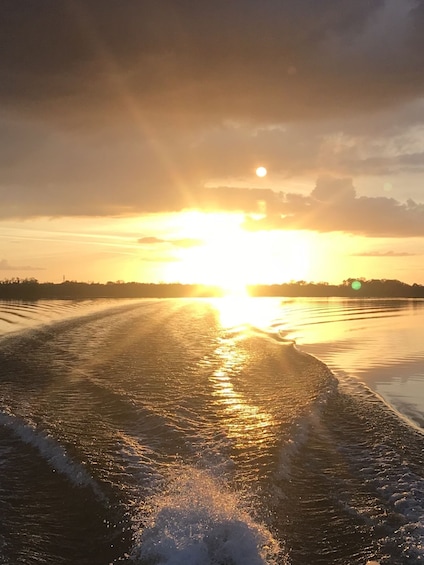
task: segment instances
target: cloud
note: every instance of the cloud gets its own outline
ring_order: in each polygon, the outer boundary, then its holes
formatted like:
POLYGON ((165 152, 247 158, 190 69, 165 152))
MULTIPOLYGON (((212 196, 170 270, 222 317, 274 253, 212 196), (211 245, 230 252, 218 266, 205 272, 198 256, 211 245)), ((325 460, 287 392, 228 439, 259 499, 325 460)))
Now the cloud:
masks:
POLYGON ((152 236, 146 236, 138 239, 138 243, 145 245, 152 245, 164 243, 167 243, 167 241, 163 239, 152 236))
POLYGON ((199 239, 192 238, 170 239, 165 239, 159 238, 152 236, 148 236, 137 239, 139 244, 146 245, 169 244, 176 247, 184 248, 188 248, 195 247, 203 245, 203 241, 199 239))
POLYGON ((319 178, 311 194, 312 199, 314 199, 320 202, 327 202, 332 204, 330 205, 336 205, 343 202, 349 202, 355 199, 356 193, 355 189, 353 185, 352 179, 336 178, 327 178, 319 178))
POLYGON ((320 232, 332 232, 336 231, 372 237, 415 237, 424 236, 424 205, 411 200, 401 203, 393 198, 357 196, 351 179, 343 179, 327 177, 323 177, 317 180, 316 186, 309 196, 303 196, 290 194, 281 195, 279 209, 259 219, 247 218, 245 228, 249 230, 290 229, 310 230, 320 232))
POLYGON ((230 184, 229 180, 245 180, 258 162, 266 164, 270 172, 285 177, 331 173, 341 176, 400 174, 422 174, 424 148, 406 140, 422 121, 424 8, 422 2, 390 0, 264 0, 260 2, 228 0, 205 1, 145 0, 139 3, 114 0, 57 1, 3 0, 0 6, 0 200, 0 219, 46 216, 108 216, 177 211, 196 208, 257 212, 260 201, 265 203, 268 213, 280 214, 280 196, 268 190, 222 188, 205 189, 206 184, 230 184))
POLYGON ((357 253, 351 254, 351 256, 362 257, 405 257, 420 255, 421 254, 415 253, 406 252, 390 250, 388 251, 368 251, 357 253))
POLYGON ((30 0, 4 0, 1 7, 0 32, 3 42, 0 61, 1 78, 0 99, 7 107, 30 114, 37 113, 69 124, 79 118, 81 125, 98 120, 133 119, 135 114, 147 122, 158 119, 214 121, 218 119, 267 120, 278 121, 396 103, 411 96, 411 91, 423 86, 418 57, 407 57, 417 46, 405 43, 405 30, 420 33, 420 20, 413 21, 408 12, 414 4, 361 0, 313 0, 249 2, 247 6, 236 0, 197 1, 147 0, 138 3, 113 0, 91 0, 67 2, 45 1, 37 6, 30 0), (379 47, 370 39, 383 25, 392 35, 379 47), (380 65, 386 50, 404 55, 384 59, 385 66, 380 65), (363 93, 363 85, 370 79, 373 87, 363 93), (392 79, 401 70, 403 81, 392 79), (373 75, 377 69, 379 76, 378 82, 373 75))
POLYGON ((284 178, 306 174, 315 178, 324 171, 347 176, 400 174, 406 172, 424 173, 424 153, 413 149, 419 142, 416 136, 404 134, 389 141, 360 135, 334 134, 328 124, 320 127, 301 125, 251 131, 248 127, 223 126, 192 134, 172 130, 156 135, 154 140, 128 128, 108 129, 88 135, 63 133, 39 123, 26 123, 0 119, 0 218, 47 216, 106 216, 178 211, 187 208, 212 207, 227 210, 240 209, 240 201, 245 202, 241 210, 257 212, 257 201, 265 200, 269 204, 278 197, 269 189, 251 189, 224 187, 209 190, 204 188, 208 181, 221 178, 245 179, 253 175, 255 163, 266 163, 270 178, 281 175, 281 189, 284 190, 284 178), (399 146, 395 155, 392 146, 399 146))
POLYGON ((44 268, 36 267, 27 265, 25 266, 16 265, 10 264, 8 260, 4 259, 0 259, 0 271, 37 271, 44 270, 44 268))

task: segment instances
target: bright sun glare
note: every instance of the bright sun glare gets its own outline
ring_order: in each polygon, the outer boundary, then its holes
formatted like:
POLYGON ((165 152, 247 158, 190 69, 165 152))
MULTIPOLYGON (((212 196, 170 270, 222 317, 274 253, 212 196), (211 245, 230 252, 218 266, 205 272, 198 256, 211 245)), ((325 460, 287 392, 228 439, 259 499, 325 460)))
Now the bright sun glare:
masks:
POLYGON ((306 278, 309 267, 310 243, 304 234, 293 232, 280 233, 277 240, 276 235, 269 232, 250 232, 243 229, 244 216, 240 214, 219 213, 185 212, 182 227, 183 232, 182 237, 202 240, 202 245, 177 250, 176 260, 169 264, 166 278, 185 283, 199 283, 220 286, 227 295, 240 296, 247 296, 246 286, 250 284, 273 284, 306 278))
POLYGON ((217 311, 223 328, 228 329, 247 324, 263 330, 269 330, 281 309, 281 299, 268 298, 259 302, 247 296, 232 296, 228 295, 222 298, 210 299, 217 311))

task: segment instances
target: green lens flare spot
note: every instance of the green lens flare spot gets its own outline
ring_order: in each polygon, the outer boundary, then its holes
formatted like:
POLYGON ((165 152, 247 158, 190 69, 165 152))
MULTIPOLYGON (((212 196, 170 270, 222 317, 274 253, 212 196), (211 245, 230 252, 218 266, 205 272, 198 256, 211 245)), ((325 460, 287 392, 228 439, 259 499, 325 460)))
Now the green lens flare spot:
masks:
POLYGON ((353 290, 357 291, 361 289, 362 285, 360 281, 356 280, 352 282, 351 286, 353 290))

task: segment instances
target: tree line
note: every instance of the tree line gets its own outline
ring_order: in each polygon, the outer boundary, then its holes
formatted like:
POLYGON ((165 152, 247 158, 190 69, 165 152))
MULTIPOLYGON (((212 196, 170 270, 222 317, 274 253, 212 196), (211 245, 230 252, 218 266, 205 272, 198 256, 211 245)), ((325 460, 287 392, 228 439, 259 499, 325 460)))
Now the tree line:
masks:
MULTIPOLYGON (((64 281, 60 283, 40 282, 34 278, 16 278, 0 280, 0 299, 9 300, 70 299, 117 298, 177 298, 200 297, 219 297, 227 294, 221 287, 213 285, 170 283, 146 283, 117 281, 104 283, 69 281, 64 281)), ((249 295, 257 297, 321 297, 424 298, 424 286, 415 283, 411 285, 398 280, 388 279, 373 279, 372 280, 348 278, 338 285, 334 285, 324 282, 293 281, 288 283, 265 285, 248 285, 247 290, 249 295)))

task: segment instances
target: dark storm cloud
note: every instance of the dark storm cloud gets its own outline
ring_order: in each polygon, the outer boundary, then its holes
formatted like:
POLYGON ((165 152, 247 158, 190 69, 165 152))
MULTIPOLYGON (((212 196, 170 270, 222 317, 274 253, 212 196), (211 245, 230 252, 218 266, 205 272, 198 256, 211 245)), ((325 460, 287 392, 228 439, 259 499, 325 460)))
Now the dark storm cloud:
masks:
POLYGON ((351 179, 320 178, 317 182, 316 186, 309 196, 303 196, 291 194, 280 194, 279 211, 275 210, 260 219, 248 218, 245 223, 245 228, 253 231, 258 230, 299 229, 321 232, 332 232, 336 231, 372 237, 415 237, 424 236, 424 204, 417 203, 412 200, 402 203, 392 198, 357 196, 351 179))

